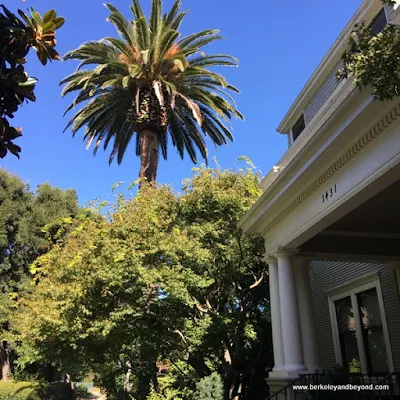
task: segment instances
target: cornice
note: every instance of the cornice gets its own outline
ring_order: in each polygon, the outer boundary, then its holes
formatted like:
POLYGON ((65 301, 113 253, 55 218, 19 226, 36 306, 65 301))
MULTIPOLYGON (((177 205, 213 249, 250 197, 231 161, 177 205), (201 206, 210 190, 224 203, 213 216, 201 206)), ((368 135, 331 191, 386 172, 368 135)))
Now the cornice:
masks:
POLYGON ((355 142, 339 157, 313 182, 272 220, 262 229, 262 235, 264 235, 277 225, 302 203, 331 178, 352 159, 363 150, 376 138, 384 131, 384 129, 400 116, 400 103, 399 103, 370 129, 355 142))

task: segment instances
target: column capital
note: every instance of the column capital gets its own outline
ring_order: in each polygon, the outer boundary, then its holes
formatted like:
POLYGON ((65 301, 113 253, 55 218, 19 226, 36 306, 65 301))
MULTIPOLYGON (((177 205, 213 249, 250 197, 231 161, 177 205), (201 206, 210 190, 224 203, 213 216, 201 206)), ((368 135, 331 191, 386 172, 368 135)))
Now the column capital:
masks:
POLYGON ((267 254, 263 257, 263 261, 268 264, 273 263, 277 263, 277 260, 275 256, 274 258, 274 256, 270 254, 267 254))
POLYGON ((282 247, 278 247, 274 253, 273 254, 274 257, 287 256, 295 256, 297 253, 298 255, 299 250, 297 249, 282 247))

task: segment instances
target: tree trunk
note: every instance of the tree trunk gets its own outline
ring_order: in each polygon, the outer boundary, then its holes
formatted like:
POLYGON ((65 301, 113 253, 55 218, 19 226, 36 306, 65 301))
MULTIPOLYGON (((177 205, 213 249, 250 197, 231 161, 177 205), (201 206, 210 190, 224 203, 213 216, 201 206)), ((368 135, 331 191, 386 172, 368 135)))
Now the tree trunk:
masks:
POLYGON ((140 167, 139 178, 146 178, 147 182, 154 183, 156 179, 157 170, 158 166, 158 134, 153 131, 144 129, 146 130, 141 131, 139 140, 141 164, 140 167))
POLYGON ((5 340, 3 343, 0 347, 0 357, 1 373, 2 379, 3 381, 7 381, 10 379, 11 375, 10 351, 8 344, 5 340))
POLYGON ((74 381, 72 381, 71 376, 68 374, 66 374, 67 379, 67 383, 69 383, 71 388, 72 394, 72 400, 76 400, 77 396, 75 385, 74 381))
POLYGON ((132 390, 132 385, 130 382, 130 378, 132 374, 132 366, 129 360, 126 363, 126 367, 127 369, 125 373, 124 374, 123 391, 124 395, 123 394, 123 399, 129 399, 131 398, 130 394, 132 390))
POLYGON ((197 374, 200 379, 205 377, 211 374, 211 371, 208 366, 207 366, 203 357, 200 353, 196 352, 189 354, 188 364, 195 370, 197 374))
POLYGON ((139 382, 138 389, 136 396, 137 400, 145 400, 148 396, 151 390, 151 386, 153 385, 155 391, 158 392, 159 388, 158 389, 157 372, 156 362, 157 356, 150 355, 146 370, 146 372, 139 378, 139 382))

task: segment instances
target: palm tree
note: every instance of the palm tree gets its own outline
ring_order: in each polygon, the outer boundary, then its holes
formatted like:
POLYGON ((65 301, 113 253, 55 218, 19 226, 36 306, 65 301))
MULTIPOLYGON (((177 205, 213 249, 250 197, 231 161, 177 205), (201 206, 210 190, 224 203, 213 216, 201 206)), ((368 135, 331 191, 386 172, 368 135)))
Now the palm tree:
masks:
POLYGON ((197 162, 196 149, 200 151, 202 158, 207 160, 207 148, 203 136, 208 136, 215 145, 221 145, 233 140, 230 123, 231 117, 243 118, 228 91, 239 92, 224 77, 209 68, 216 66, 237 66, 238 60, 231 56, 223 54, 206 55, 202 50, 203 46, 221 38, 218 30, 206 30, 180 38, 179 27, 186 13, 180 11, 181 1, 176 0, 171 10, 163 15, 161 0, 152 0, 150 17, 146 19, 138 0, 134 0, 131 8, 134 18, 134 22, 128 21, 113 5, 105 4, 111 13, 108 19, 116 27, 120 38, 107 37, 99 41, 86 42, 77 49, 66 54, 65 59, 81 60, 77 71, 65 78, 60 84, 65 84, 62 95, 75 91, 79 94, 69 107, 66 113, 82 102, 84 106, 72 117, 66 128, 72 126, 73 136, 81 127, 86 126, 84 138, 87 148, 94 142, 94 155, 102 143, 105 151, 113 138, 113 146, 109 159, 110 164, 116 155, 119 165, 132 138, 136 141, 136 155, 140 156, 141 161, 139 177, 155 182, 158 165, 159 151, 166 160, 169 137, 181 157, 187 152, 193 162, 197 162), (86 65, 92 65, 93 69, 81 70, 86 65))

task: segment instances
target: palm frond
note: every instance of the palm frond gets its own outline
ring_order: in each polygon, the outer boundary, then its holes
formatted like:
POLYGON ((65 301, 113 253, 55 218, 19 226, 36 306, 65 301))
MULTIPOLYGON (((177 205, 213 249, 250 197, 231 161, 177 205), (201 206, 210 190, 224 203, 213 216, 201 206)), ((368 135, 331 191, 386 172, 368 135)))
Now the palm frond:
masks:
POLYGON ((111 13, 107 20, 113 24, 117 30, 120 36, 131 46, 136 46, 136 40, 134 29, 132 23, 125 18, 116 8, 109 4, 104 4, 111 12, 111 13))
POLYGON ((222 74, 216 72, 215 68, 238 66, 238 59, 228 54, 205 54, 202 49, 209 44, 221 39, 218 30, 208 29, 180 38, 179 26, 187 12, 181 10, 181 0, 175 0, 170 10, 163 13, 161 0, 152 0, 149 19, 145 16, 139 0, 132 0, 131 10, 134 18, 131 22, 110 4, 105 4, 110 12, 108 20, 116 27, 119 37, 107 37, 99 41, 90 41, 65 55, 66 60, 80 60, 79 69, 62 80, 62 95, 77 91, 76 96, 67 109, 66 114, 80 105, 80 108, 68 123, 66 129, 71 128, 73 135, 85 127, 83 138, 87 146, 93 146, 94 155, 100 146, 106 151, 112 142, 109 161, 122 162, 131 140, 135 140, 135 154, 140 157, 140 132, 151 126, 158 135, 158 151, 166 160, 168 153, 168 145, 173 145, 182 159, 186 153, 195 164, 199 155, 207 162, 208 153, 205 136, 218 147, 233 140, 230 122, 233 118, 244 118, 238 110, 232 93, 239 93, 238 89, 230 84, 222 74), (158 125, 164 119, 166 125, 158 125))

